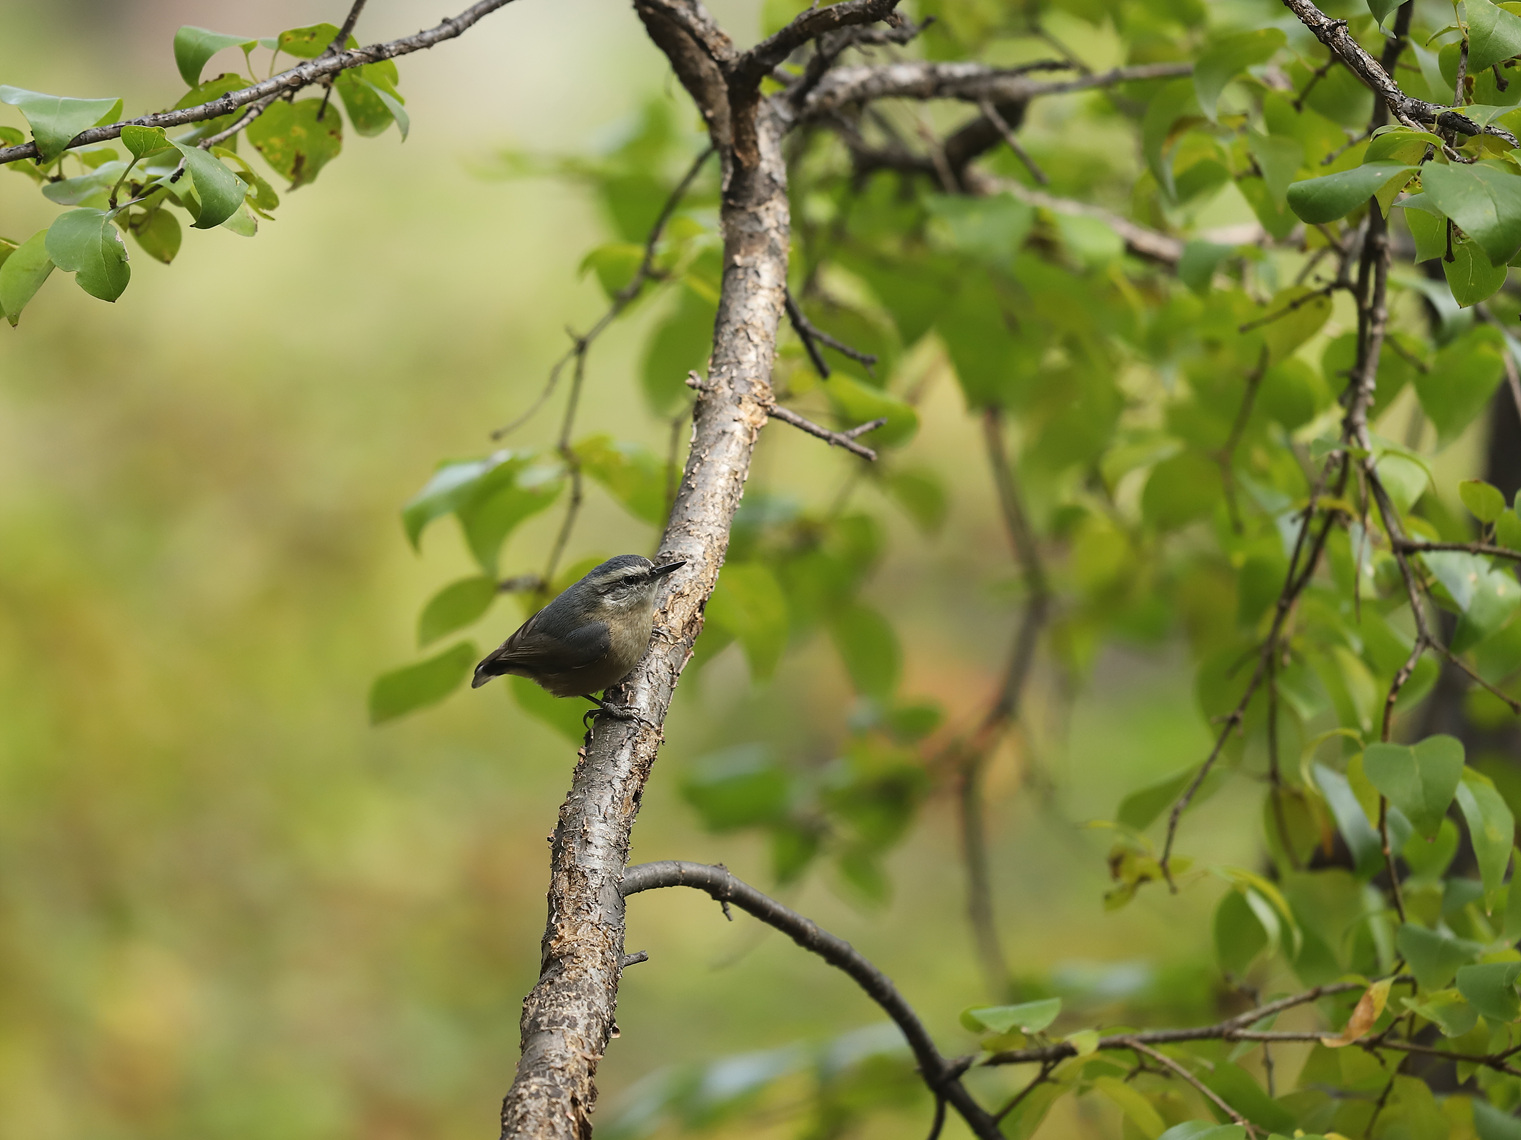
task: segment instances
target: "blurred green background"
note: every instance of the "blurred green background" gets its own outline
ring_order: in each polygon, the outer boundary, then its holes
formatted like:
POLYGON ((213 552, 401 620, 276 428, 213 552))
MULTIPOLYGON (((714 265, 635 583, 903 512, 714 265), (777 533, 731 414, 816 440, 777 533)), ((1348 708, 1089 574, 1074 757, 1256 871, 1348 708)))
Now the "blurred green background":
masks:
MULTIPOLYGON (((396 513, 441 458, 484 454, 489 431, 529 405, 572 325, 584 329, 604 303, 576 266, 608 231, 591 196, 553 181, 490 181, 479 170, 495 147, 594 154, 651 97, 690 111, 625 4, 521 0, 457 41, 401 62, 413 136, 358 139, 252 239, 196 231, 168 269, 134 252, 132 290, 108 307, 55 274, 14 331, 0 328, 0 1136, 46 1140, 489 1136, 516 1059, 519 1001, 535 979, 551 830, 574 751, 493 685, 379 730, 367 726, 364 695, 375 673, 413 659, 417 608, 442 581, 471 571, 461 542, 442 524, 410 551, 396 513)), ((1121 913, 1103 913, 1105 833, 1080 829, 1134 787, 1195 762, 1208 747, 1181 657, 1108 655, 1061 723, 1048 713, 1051 680, 1038 677, 1030 733, 998 756, 991 778, 994 871, 1007 948, 1019 974, 1121 988, 1207 961, 1211 892, 1147 893, 1121 913)), ((652 956, 625 976, 616 1039, 600 1071, 604 1121, 657 1069, 832 1037, 882 1020, 848 980, 741 916, 733 926, 701 895, 666 891, 631 902, 628 945, 652 956)), ((870 489, 860 499, 891 528, 890 554, 866 593, 897 620, 907 656, 905 692, 937 698, 964 725, 990 696, 1014 622, 1010 563, 970 418, 945 379, 932 380, 909 458, 939 470, 953 492, 949 525, 929 541, 870 489)), ((681 690, 634 839, 633 858, 720 861, 765 888, 771 862, 758 838, 705 834, 675 788, 684 766, 769 720, 824 760, 843 734, 851 697, 838 661, 817 641, 792 650, 774 682, 755 691, 733 646, 681 690)), ((125 97, 131 114, 179 97, 169 42, 180 23, 259 35, 342 15, 340 3, 0 1, 0 81, 40 91, 125 97)), ((854 942, 898 981, 951 1055, 974 1046, 956 1014, 988 1000, 965 927, 952 802, 941 793, 891 861, 892 903, 865 907, 823 872, 782 893, 788 902, 854 942)), ((644 413, 634 377, 647 312, 594 349, 582 426, 664 448, 665 426, 644 413)), ((848 471, 849 457, 772 429, 763 437, 752 485, 824 503, 848 471)), ((568 558, 650 548, 654 536, 595 489, 568 558)), ((1223 861, 1252 862, 1251 790, 1198 819, 1195 843, 1223 861)), ((28 180, 0 171, 0 234, 25 238, 53 215, 28 180)), ((444 14, 439 6, 372 0, 358 31, 366 42, 410 32, 444 14)), ((1118 1110, 1089 1099, 1059 1106, 1044 1136, 1115 1133, 1118 1110)), ((513 535, 503 572, 537 569, 558 522, 556 509, 513 535)), ((793 1135, 798 1119, 785 1096, 727 1126, 737 1135, 793 1135)), ((922 1135, 929 1103, 916 1099, 869 1124, 873 1136, 922 1135)), ((508 597, 473 634, 483 647, 506 635, 522 616, 508 597)), ((726 26, 753 35, 758 5, 715 4, 726 26)), ((548 411, 516 438, 547 443, 556 418, 548 411)))

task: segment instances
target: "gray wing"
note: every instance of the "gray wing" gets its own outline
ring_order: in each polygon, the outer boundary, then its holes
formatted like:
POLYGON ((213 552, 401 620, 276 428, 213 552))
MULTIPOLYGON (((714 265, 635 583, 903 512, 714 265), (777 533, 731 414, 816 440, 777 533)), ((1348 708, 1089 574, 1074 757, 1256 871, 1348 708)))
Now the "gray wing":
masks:
POLYGON ((516 631, 496 650, 479 663, 471 687, 478 687, 492 677, 507 673, 557 675, 593 666, 607 656, 611 649, 611 638, 608 624, 600 621, 584 623, 565 635, 550 635, 539 626, 543 610, 516 631))

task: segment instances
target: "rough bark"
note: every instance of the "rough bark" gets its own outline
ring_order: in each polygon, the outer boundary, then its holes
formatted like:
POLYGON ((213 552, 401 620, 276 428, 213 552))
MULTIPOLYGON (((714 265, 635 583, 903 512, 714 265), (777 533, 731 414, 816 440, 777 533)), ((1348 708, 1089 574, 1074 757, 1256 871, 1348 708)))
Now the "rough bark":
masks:
POLYGON ((595 1070, 613 1031, 623 936, 623 906, 620 884, 642 791, 664 736, 659 728, 703 622, 703 609, 721 568, 759 430, 766 421, 777 329, 784 309, 789 233, 786 171, 780 145, 785 126, 775 105, 765 101, 748 109, 753 124, 733 124, 756 142, 755 163, 740 171, 726 158, 722 228, 725 245, 723 281, 709 375, 696 403, 690 453, 661 547, 661 559, 686 559, 683 569, 673 574, 656 619, 657 633, 652 649, 612 698, 637 712, 644 722, 597 719, 588 745, 582 750, 553 835, 548 924, 543 938, 540 979, 523 1004, 521 1060, 502 1109, 502 1137, 588 1137, 595 1098, 595 1070))

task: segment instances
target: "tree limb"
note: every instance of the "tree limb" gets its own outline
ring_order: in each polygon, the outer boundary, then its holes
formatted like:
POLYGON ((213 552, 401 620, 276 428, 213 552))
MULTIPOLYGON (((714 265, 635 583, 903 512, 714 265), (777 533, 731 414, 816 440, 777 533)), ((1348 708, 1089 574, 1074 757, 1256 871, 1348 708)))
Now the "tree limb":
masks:
POLYGON ((839 446, 869 461, 876 461, 877 455, 875 451, 856 442, 856 437, 879 427, 887 422, 885 417, 870 421, 844 432, 836 432, 818 425, 782 405, 773 405, 768 413, 770 417, 787 423, 834 446, 839 446))
MULTIPOLYGON (((296 91, 348 69, 430 48, 458 36, 486 16, 512 0, 480 0, 456 16, 444 19, 440 24, 400 39, 313 58, 272 77, 207 102, 183 109, 151 114, 83 131, 68 143, 66 150, 118 138, 126 125, 169 128, 220 117, 248 104, 296 91)), ((35 142, 0 149, 0 164, 38 157, 35 142)))
POLYGON ((1191 63, 1158 63, 1123 67, 1061 81, 1044 83, 1028 79, 1029 67, 996 68, 977 63, 917 61, 903 60, 884 65, 841 67, 825 76, 800 110, 804 118, 816 118, 856 104, 887 98, 917 99, 952 99, 975 103, 990 99, 993 103, 1024 102, 1037 97, 1097 89, 1131 81, 1187 76, 1193 72, 1191 63))
POLYGON ((622 892, 624 896, 658 888, 683 886, 704 891, 720 903, 730 903, 788 935, 794 942, 847 974, 887 1013, 903 1034, 931 1091, 954 1107, 977 1137, 995 1140, 1003 1135, 992 1118, 971 1096, 961 1083, 956 1067, 941 1055, 919 1018, 888 977, 846 942, 737 878, 724 867, 675 860, 648 863, 628 868, 623 875, 622 892))

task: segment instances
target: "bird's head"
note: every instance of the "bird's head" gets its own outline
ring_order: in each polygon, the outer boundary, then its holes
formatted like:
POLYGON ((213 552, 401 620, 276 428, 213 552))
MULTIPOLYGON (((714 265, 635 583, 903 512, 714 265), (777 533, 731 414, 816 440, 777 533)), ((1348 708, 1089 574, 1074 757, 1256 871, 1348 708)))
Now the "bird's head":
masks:
POLYGON ((606 607, 624 609, 649 604, 661 579, 685 564, 683 559, 658 566, 643 556, 629 554, 614 557, 594 568, 579 582, 606 607))

